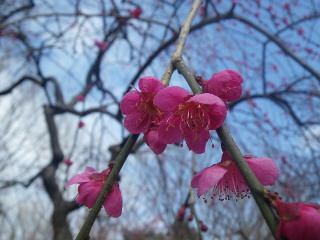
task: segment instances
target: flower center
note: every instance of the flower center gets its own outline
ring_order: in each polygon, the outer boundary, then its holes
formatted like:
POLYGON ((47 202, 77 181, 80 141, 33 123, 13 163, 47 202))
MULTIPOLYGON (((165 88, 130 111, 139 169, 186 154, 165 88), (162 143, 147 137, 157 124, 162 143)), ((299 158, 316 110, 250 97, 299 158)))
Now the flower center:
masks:
POLYGON ((188 102, 183 105, 179 105, 177 114, 179 114, 181 118, 182 123, 188 127, 189 128, 204 128, 208 131, 209 130, 210 122, 210 118, 207 112, 208 109, 207 109, 206 105, 201 104, 194 102, 188 102))
POLYGON ((153 116, 160 115, 163 113, 153 104, 153 100, 155 95, 154 93, 140 93, 141 95, 141 102, 140 100, 137 104, 138 109, 143 112, 146 112, 148 115, 153 116))

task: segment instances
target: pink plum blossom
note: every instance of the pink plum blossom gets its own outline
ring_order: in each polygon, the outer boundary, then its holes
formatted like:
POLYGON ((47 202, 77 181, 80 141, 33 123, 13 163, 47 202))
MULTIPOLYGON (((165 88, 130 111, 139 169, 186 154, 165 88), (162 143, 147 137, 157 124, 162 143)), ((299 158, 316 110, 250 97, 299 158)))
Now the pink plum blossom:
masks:
POLYGON ((120 108, 122 112, 126 116, 124 120, 124 127, 130 132, 136 134, 143 133, 150 129, 153 126, 157 124, 161 120, 163 112, 157 107, 153 104, 154 97, 160 90, 165 88, 161 81, 154 77, 144 77, 140 79, 139 84, 138 84, 141 91, 135 90, 130 92, 125 95, 120 104, 120 108))
POLYGON ((84 122, 80 120, 78 123, 78 128, 82 128, 86 125, 85 124, 84 122))
POLYGON ((280 218, 279 223, 277 230, 277 238, 283 237, 289 240, 320 240, 320 205, 316 204, 309 203, 309 204, 299 202, 293 203, 287 203, 283 202, 279 199, 277 199, 276 208, 280 218))
POLYGON ((80 95, 82 94, 79 95, 76 97, 78 101, 83 102, 85 99, 84 95, 80 95))
POLYGON ((180 142, 185 139, 189 149, 199 154, 205 152, 205 146, 210 137, 209 130, 214 130, 220 127, 223 123, 226 117, 227 108, 224 102, 218 97, 208 93, 196 95, 191 95, 184 89, 178 86, 174 86, 160 90, 154 98, 154 105, 158 107, 159 109, 168 113, 168 114, 160 123, 158 130, 158 136, 164 143, 168 144, 180 142))
POLYGON ((70 166, 74 163, 69 159, 64 159, 63 162, 65 164, 68 166, 70 166))
MULTIPOLYGON (((230 154, 225 151, 222 156, 222 161, 219 163, 206 168, 201 171, 194 176, 191 182, 191 186, 194 188, 197 188, 197 193, 198 197, 206 193, 212 188, 212 196, 218 196, 220 200, 230 200, 233 195, 241 199, 247 196, 250 192, 246 183, 235 164, 232 160, 230 154)), ((277 166, 272 159, 264 157, 260 158, 254 158, 251 156, 245 156, 246 161, 262 185, 266 186, 269 185, 274 185, 279 175, 277 166)))
POLYGON ((208 226, 201 221, 200 224, 200 230, 203 232, 207 232, 208 230, 208 226))
POLYGON ((298 28, 297 32, 298 32, 299 35, 303 35, 304 33, 304 29, 302 28, 298 28))
MULTIPOLYGON (((78 194, 75 201, 79 204, 83 204, 89 208, 92 208, 100 193, 102 189, 104 184, 108 177, 110 173, 111 169, 109 168, 105 170, 100 173, 95 171, 95 169, 91 167, 87 167, 85 173, 79 174, 76 175, 69 180, 65 186, 67 187, 73 184, 79 184, 78 190, 78 194)), ((122 198, 118 183, 114 181, 111 191, 107 195, 105 200, 103 206, 108 215, 112 217, 116 218, 120 216, 122 212, 122 198)))
POLYGON ((130 11, 130 15, 134 18, 140 18, 141 13, 142 15, 142 10, 138 7, 137 7, 132 11, 130 11))
POLYGON ((241 84, 243 83, 243 79, 239 73, 233 70, 229 69, 223 71, 221 71, 213 75, 208 81, 202 79, 202 83, 203 91, 206 92, 213 94, 217 96, 226 102, 231 102, 235 101, 241 96, 242 92, 242 88, 241 84))
POLYGON ((185 205, 182 205, 179 210, 178 213, 177 219, 180 221, 184 221, 183 220, 186 214, 186 209, 185 205))
POLYGON ((95 40, 94 43, 94 45, 98 47, 100 51, 103 51, 107 49, 109 45, 109 44, 108 42, 95 40))
POLYGON ((188 218, 188 220, 189 222, 193 220, 194 216, 192 213, 191 213, 188 218))

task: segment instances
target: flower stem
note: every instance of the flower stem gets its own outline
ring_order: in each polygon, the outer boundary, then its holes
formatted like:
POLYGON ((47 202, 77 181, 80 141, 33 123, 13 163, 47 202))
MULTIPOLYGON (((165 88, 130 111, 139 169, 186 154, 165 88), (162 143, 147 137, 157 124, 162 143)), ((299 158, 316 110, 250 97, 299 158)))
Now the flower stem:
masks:
MULTIPOLYGON (((264 188, 256 177, 247 163, 238 147, 229 133, 228 128, 224 125, 217 129, 217 133, 220 139, 225 145, 232 158, 239 170, 242 176, 246 182, 261 212, 266 222, 275 239, 276 237, 277 220, 270 206, 265 200, 263 196, 264 188)), ((184 62, 182 58, 176 58, 173 63, 176 68, 180 74, 182 74, 188 83, 194 94, 198 94, 203 93, 199 86, 193 74, 189 69, 184 62)))
POLYGON ((106 182, 105 183, 93 207, 90 211, 76 238, 76 240, 88 240, 89 238, 89 234, 93 225, 93 224, 99 213, 101 209, 107 194, 111 189, 113 184, 117 177, 121 169, 139 136, 139 134, 131 134, 123 147, 120 152, 115 159, 115 163, 106 182))

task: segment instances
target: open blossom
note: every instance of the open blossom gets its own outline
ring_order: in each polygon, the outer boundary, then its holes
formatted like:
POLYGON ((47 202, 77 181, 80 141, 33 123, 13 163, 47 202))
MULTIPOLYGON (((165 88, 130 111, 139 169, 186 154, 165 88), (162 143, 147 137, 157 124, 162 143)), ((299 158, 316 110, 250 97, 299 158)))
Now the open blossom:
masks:
POLYGON ((141 92, 137 90, 127 93, 122 100, 120 104, 120 108, 122 113, 126 116, 124 120, 124 127, 130 132, 136 134, 145 132, 151 128, 151 126, 156 125, 161 119, 163 113, 153 103, 154 96, 162 89, 166 87, 161 83, 161 81, 154 77, 144 77, 140 79, 139 84, 138 83, 141 92))
MULTIPOLYGON (((67 187, 73 184, 79 184, 78 190, 78 194, 75 201, 79 204, 83 204, 89 208, 92 208, 100 193, 103 187, 103 186, 109 175, 111 170, 109 168, 105 170, 100 173, 95 171, 95 169, 91 167, 87 167, 85 173, 76 175, 69 180, 65 186, 67 187)), ((114 181, 111 191, 107 195, 103 204, 105 210, 109 216, 116 218, 120 216, 122 212, 122 198, 118 183, 114 181)))
MULTIPOLYGON (((246 183, 235 164, 232 160, 230 154, 225 151, 222 156, 222 160, 221 162, 210 167, 204 169, 195 175, 192 180, 191 185, 193 188, 197 188, 197 193, 198 197, 206 193, 212 188, 212 196, 218 196, 220 200, 230 200, 233 194, 238 198, 243 198, 247 196, 250 192, 246 183)), ((251 156, 245 156, 246 161, 262 185, 266 186, 269 185, 274 185, 279 175, 277 166, 272 159, 264 157, 260 158, 254 158, 251 156)))
POLYGON ((168 113, 168 114, 160 123, 158 130, 158 136, 164 143, 168 144, 180 142, 185 139, 189 149, 199 154, 205 152, 205 146, 210 137, 209 130, 214 130, 220 127, 223 123, 226 117, 227 108, 223 101, 218 97, 208 93, 196 95, 191 95, 184 89, 177 86, 173 86, 164 89, 158 92, 158 93, 154 98, 154 105, 158 107, 161 110, 168 113))
POLYGON ((231 102, 235 101, 241 96, 242 92, 242 88, 241 84, 243 83, 243 79, 239 73, 233 70, 229 69, 226 70, 218 72, 211 77, 208 81, 202 79, 202 83, 203 91, 206 92, 213 94, 219 97, 224 101, 227 102, 231 102))
POLYGON ((307 204, 299 202, 293 203, 285 203, 278 199, 276 205, 276 209, 278 213, 280 218, 279 223, 277 230, 277 238, 283 237, 289 240, 320 240, 320 205, 311 203, 307 204))

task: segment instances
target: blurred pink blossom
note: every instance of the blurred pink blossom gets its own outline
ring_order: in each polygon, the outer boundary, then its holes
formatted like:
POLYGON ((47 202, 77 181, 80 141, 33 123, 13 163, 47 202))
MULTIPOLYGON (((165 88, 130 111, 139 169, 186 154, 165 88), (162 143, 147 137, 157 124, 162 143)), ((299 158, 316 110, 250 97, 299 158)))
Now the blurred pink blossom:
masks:
MULTIPOLYGON (((84 173, 76 175, 69 180, 65 186, 67 187, 73 184, 79 184, 78 190, 78 194, 75 201, 79 204, 83 204, 89 208, 92 208, 100 193, 102 189, 104 184, 108 177, 110 173, 111 169, 109 168, 105 170, 100 173, 95 171, 95 169, 91 167, 87 167, 84 173)), ((107 195, 105 200, 103 206, 108 215, 112 217, 116 218, 120 216, 122 212, 122 198, 118 183, 114 181, 111 191, 107 195)))
POLYGON ((86 98, 82 95, 78 95, 77 98, 78 101, 83 102, 85 99, 86 98))
POLYGON ((94 45, 98 47, 100 51, 102 51, 106 50, 109 45, 109 44, 108 42, 95 40, 94 43, 94 45))
POLYGON ((283 6, 283 8, 288 11, 289 11, 291 7, 290 4, 291 3, 286 2, 288 3, 284 3, 283 6))
POLYGON ((64 159, 63 162, 65 164, 68 166, 70 166, 74 163, 69 159, 64 159))
POLYGON ((277 229, 277 238, 284 237, 289 240, 320 240, 320 205, 316 204, 309 203, 309 204, 299 202, 293 203, 285 203, 278 199, 276 205, 276 209, 280 217, 279 225, 277 229))
POLYGON ((200 222, 200 228, 202 232, 207 232, 208 228, 208 226, 202 222, 200 222))
POLYGON ((78 123, 78 128, 81 128, 85 126, 85 123, 84 122, 80 120, 78 123))
POLYGON ((130 11, 130 15, 134 18, 140 18, 141 13, 142 15, 142 10, 138 7, 137 7, 132 11, 130 11))

